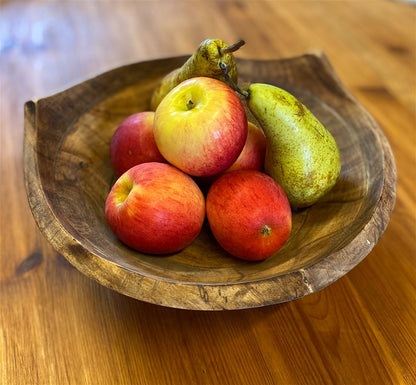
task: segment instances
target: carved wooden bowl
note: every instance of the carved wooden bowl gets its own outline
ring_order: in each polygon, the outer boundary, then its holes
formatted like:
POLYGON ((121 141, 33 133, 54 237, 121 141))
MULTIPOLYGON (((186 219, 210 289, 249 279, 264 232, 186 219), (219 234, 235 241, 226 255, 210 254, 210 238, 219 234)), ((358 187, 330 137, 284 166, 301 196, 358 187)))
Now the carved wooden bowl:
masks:
POLYGON ((148 109, 151 93, 161 77, 184 62, 187 57, 178 57, 138 63, 117 68, 50 97, 27 102, 25 106, 24 166, 27 195, 34 218, 47 240, 81 272, 107 287, 140 300, 169 307, 204 310, 239 309, 263 306, 288 301, 320 290, 350 271, 372 250, 386 228, 395 202, 397 177, 394 160, 389 144, 378 125, 342 85, 324 54, 318 53, 282 60, 268 61, 238 60, 239 84, 244 87, 250 82, 263 82, 277 85, 288 90, 306 104, 333 134, 340 148, 342 164, 340 179, 332 191, 312 207, 293 212, 293 229, 287 244, 273 256, 263 262, 248 262, 231 257, 217 244, 206 225, 196 240, 180 253, 163 256, 145 255, 130 249, 117 240, 107 225, 104 214, 104 204, 114 178, 109 158, 109 145, 112 134, 120 122, 132 113, 148 109))

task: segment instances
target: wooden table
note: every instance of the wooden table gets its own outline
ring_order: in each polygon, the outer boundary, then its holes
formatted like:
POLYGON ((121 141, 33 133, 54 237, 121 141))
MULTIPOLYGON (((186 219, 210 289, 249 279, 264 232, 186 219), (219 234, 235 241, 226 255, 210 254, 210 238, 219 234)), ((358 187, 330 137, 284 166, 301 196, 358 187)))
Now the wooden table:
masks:
POLYGON ((113 2, 0 1, 1 108, 0 261, 0 384, 229 384, 416 384, 416 278, 415 216, 416 38, 416 9, 408 4, 382 0, 356 1, 133 1, 122 0, 113 2), (380 124, 392 147, 398 168, 398 185, 396 205, 389 225, 380 241, 366 259, 344 277, 322 291, 284 304, 249 310, 221 312, 198 312, 159 307, 126 297, 101 286, 78 272, 47 243, 36 226, 27 204, 22 171, 23 105, 27 100, 48 95, 122 64, 150 59, 191 53, 202 39, 217 37, 231 43, 243 37, 247 43, 238 53, 239 57, 269 59, 294 56, 316 49, 323 49, 345 85, 380 124))

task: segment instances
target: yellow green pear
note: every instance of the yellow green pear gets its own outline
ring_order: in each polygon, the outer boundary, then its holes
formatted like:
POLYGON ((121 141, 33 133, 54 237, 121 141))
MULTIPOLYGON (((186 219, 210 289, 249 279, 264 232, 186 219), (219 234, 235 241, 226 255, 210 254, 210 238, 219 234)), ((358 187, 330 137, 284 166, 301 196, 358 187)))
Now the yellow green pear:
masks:
POLYGON ((340 153, 336 142, 332 135, 312 113, 309 109, 291 94, 281 88, 267 84, 254 83, 250 85, 245 93, 248 107, 260 124, 263 129, 267 139, 267 144, 264 170, 277 181, 285 191, 292 206, 300 208, 312 205, 332 189, 338 179, 341 168, 340 153))
POLYGON ((226 64, 228 69, 228 73, 233 82, 237 82, 237 68, 233 54, 237 50, 246 43, 242 40, 240 40, 234 44, 228 45, 223 41, 219 39, 207 39, 199 44, 197 49, 181 67, 174 70, 167 74, 153 92, 150 104, 150 109, 155 110, 167 93, 182 82, 190 78, 203 76, 215 78, 224 81, 225 79, 222 71, 219 65, 220 61, 226 64))

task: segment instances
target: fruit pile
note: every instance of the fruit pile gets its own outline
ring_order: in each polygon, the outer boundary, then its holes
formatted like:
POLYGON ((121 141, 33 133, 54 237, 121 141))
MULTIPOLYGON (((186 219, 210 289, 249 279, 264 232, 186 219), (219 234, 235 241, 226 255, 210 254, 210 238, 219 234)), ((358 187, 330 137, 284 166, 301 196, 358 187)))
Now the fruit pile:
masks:
POLYGON ((202 42, 196 51, 183 66, 166 75, 152 94, 150 111, 141 111, 127 117, 116 129, 110 142, 110 159, 117 178, 105 202, 105 217, 112 231, 123 243, 138 251, 151 254, 174 253, 190 245, 199 234, 206 217, 215 240, 231 255, 246 260, 263 260, 275 254, 289 238, 292 226, 292 208, 309 207, 332 189, 339 177, 341 166, 339 150, 333 137, 307 108, 290 93, 273 85, 253 83, 244 91, 237 86, 237 68, 233 53, 245 43, 240 41, 230 47, 218 39, 209 39, 202 42), (247 110, 256 120, 248 121, 247 110))

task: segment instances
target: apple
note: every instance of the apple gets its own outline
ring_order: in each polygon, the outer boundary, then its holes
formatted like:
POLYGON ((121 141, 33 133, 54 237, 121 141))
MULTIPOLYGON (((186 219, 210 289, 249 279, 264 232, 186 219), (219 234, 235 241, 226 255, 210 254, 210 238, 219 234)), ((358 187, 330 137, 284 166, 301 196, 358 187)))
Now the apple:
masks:
POLYGON ((205 216, 205 199, 200 189, 190 176, 167 163, 149 162, 134 166, 119 177, 108 194, 105 204, 105 217, 110 228, 119 239, 128 246, 140 252, 152 254, 164 254, 177 252, 190 244, 200 233, 205 216))
POLYGON ((214 237, 225 250, 235 257, 247 260, 263 260, 275 254, 286 242, 291 232, 292 224, 292 215, 290 205, 287 197, 280 185, 269 176, 261 172, 253 170, 240 170, 225 173, 213 183, 208 192, 206 202, 207 218, 214 237))
POLYGON ((242 151, 247 135, 247 116, 241 101, 235 92, 226 84, 216 79, 205 77, 196 77, 184 81, 169 92, 156 109, 154 124, 154 135, 157 146, 161 154, 168 162, 187 173, 193 176, 203 177, 217 174, 225 170, 232 165, 242 151))
POLYGON ((153 133, 154 111, 144 111, 132 114, 122 121, 112 136, 110 144, 110 157, 113 170, 118 177, 133 166, 146 162, 166 162, 157 148, 153 133))
POLYGON ((263 130, 253 123, 248 121, 248 132, 246 141, 241 153, 240 154, 237 159, 225 172, 240 170, 256 170, 260 171, 263 169, 265 156, 266 146, 266 138, 263 130))
POLYGON ((219 174, 206 177, 195 177, 194 180, 196 181, 203 191, 207 191, 213 182, 226 172, 240 170, 255 170, 262 171, 264 166, 265 153, 266 149, 266 138, 263 130, 253 123, 248 121, 248 132, 245 144, 240 154, 235 162, 226 170, 219 174))

